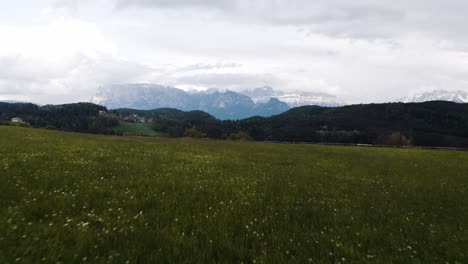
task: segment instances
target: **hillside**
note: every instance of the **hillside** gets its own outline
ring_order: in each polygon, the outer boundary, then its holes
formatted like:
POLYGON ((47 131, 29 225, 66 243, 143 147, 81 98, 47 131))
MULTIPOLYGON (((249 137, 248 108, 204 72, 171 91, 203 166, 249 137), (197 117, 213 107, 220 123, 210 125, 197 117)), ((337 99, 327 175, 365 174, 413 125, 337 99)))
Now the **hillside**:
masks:
POLYGON ((28 103, 0 103, 0 124, 8 124, 12 118, 20 118, 24 125, 30 126, 69 131, 89 133, 108 134, 112 133, 111 127, 119 125, 119 121, 111 115, 101 115, 108 110, 104 107, 90 103, 81 103, 58 105, 50 105, 40 106, 28 103))
MULTIPOLYGON (((11 118, 18 117, 36 127, 52 127, 61 130, 104 134, 134 132, 130 130, 115 129, 121 123, 145 123, 145 125, 133 125, 163 133, 171 137, 180 137, 187 136, 187 130, 197 131, 196 135, 216 139, 236 138, 240 134, 258 141, 307 142, 346 143, 360 144, 401 145, 468 148, 468 104, 435 101, 422 103, 400 103, 366 104, 337 107, 304 106, 291 109, 282 114, 266 118, 256 117, 240 120, 220 120, 203 111, 184 111, 168 108, 149 110, 119 109, 108 111, 105 107, 87 103, 40 107, 32 104, 14 104, 0 103, 0 123, 8 123, 11 118)), ((270 100, 270 104, 275 104, 275 100, 270 100)))
POLYGON ((283 114, 269 118, 244 120, 240 122, 243 128, 251 131, 251 136, 259 140, 266 138, 277 141, 321 141, 322 136, 329 136, 328 141, 333 142, 378 143, 391 145, 398 144, 405 144, 435 146, 459 146, 468 147, 468 104, 459 104, 448 102, 436 101, 423 103, 398 103, 355 105, 332 108, 325 108, 313 106, 306 106, 293 109, 283 114), (396 132, 399 138, 393 138, 396 132))
POLYGON ((150 110, 141 110, 125 108, 111 110, 111 112, 119 116, 125 116, 136 115, 147 118, 156 118, 163 119, 184 121, 195 120, 212 120, 216 118, 209 114, 202 111, 187 111, 187 112, 176 109, 170 108, 162 108, 150 110))
POLYGON ((156 139, 115 137, 0 126, 0 233, 0 263, 36 263, 39 259, 51 263, 97 262, 140 263, 194 262, 199 263, 225 262, 266 263, 332 263, 337 262, 364 263, 467 263, 468 231, 465 226, 468 221, 468 165, 466 152, 275 144, 181 139, 156 139))
MULTIPOLYGON (((211 138, 226 138, 232 134, 243 132, 258 141, 316 142, 343 143, 355 143, 389 145, 405 145, 451 147, 468 147, 468 104, 460 104, 448 102, 436 101, 421 103, 395 103, 354 105, 338 107, 305 106, 292 109, 282 114, 267 118, 257 117, 236 121, 226 121, 208 120, 197 122, 180 122, 176 125, 188 128, 194 127, 205 133, 211 138)), ((158 122, 164 123, 164 119, 158 122)))
POLYGON ((153 130, 151 124, 145 123, 138 123, 120 122, 120 124, 119 125, 112 128, 116 133, 116 134, 130 136, 139 136, 160 137, 164 137, 168 136, 164 134, 153 130))

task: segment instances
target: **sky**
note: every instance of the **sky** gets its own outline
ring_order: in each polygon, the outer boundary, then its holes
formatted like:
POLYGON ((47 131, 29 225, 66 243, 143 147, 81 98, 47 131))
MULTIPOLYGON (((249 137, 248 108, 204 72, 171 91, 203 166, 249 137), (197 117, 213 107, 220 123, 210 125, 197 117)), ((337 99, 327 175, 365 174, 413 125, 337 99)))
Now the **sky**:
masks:
POLYGON ((279 90, 295 90, 330 93, 349 103, 386 102, 396 100, 416 91, 443 89, 468 89, 468 1, 464 0, 313 0, 39 0, 0 0, 0 100, 28 101, 43 104, 89 101, 100 86, 123 83, 152 83, 174 86, 184 89, 197 89, 218 88, 238 91, 267 85, 279 90))

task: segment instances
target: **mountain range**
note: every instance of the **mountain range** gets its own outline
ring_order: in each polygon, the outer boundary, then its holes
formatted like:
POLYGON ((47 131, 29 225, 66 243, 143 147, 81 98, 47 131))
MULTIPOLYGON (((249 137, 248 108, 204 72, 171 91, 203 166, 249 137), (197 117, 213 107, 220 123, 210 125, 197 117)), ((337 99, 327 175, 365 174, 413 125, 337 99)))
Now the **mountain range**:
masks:
MULTIPOLYGON (((283 113, 291 108, 308 105, 313 105, 325 107, 335 107, 347 104, 335 96, 325 93, 302 91, 286 91, 276 90, 268 86, 237 92, 213 88, 203 91, 186 91, 174 87, 151 84, 119 84, 101 87, 92 99, 93 103, 103 105, 110 109, 129 108, 145 110, 150 110, 160 108, 173 108, 185 111, 200 110, 208 113, 222 120, 231 119, 236 120, 255 116, 268 117, 283 113)), ((468 103, 468 91, 462 90, 434 90, 414 93, 397 101, 408 103, 413 102, 440 101, 447 101, 459 103, 468 103)))
POLYGON ((209 89, 205 91, 194 91, 188 92, 174 87, 151 84, 120 84, 101 87, 96 95, 92 98, 92 102, 98 104, 103 105, 111 109, 126 108, 131 108, 144 110, 148 110, 160 108, 174 108, 185 111, 198 110, 204 111, 220 119, 241 119, 256 116, 266 117, 282 113, 293 107, 304 105, 336 106, 344 104, 334 96, 322 93, 294 92, 289 92, 277 91, 270 87, 263 87, 242 92, 226 91, 215 89, 209 89))
POLYGON ((333 107, 345 105, 345 102, 339 100, 336 96, 325 93, 304 91, 288 91, 274 90, 272 87, 266 86, 258 88, 249 90, 245 90, 240 93, 247 95, 256 103, 262 103, 266 102, 271 98, 276 98, 281 101, 286 103, 292 108, 300 106, 309 105, 316 105, 320 106, 333 107))
POLYGON ((401 101, 406 103, 415 102, 439 101, 448 101, 458 103, 468 103, 468 90, 433 90, 431 91, 416 92, 410 95, 405 98, 401 99, 401 101))

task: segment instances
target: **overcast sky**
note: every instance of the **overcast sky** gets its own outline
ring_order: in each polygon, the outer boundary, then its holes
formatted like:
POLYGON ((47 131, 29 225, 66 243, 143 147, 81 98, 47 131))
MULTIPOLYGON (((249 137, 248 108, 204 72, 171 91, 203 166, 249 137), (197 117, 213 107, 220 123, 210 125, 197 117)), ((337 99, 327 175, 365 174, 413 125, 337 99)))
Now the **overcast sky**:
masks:
POLYGON ((15 0, 0 0, 0 100, 8 99, 30 101, 43 104, 89 101, 99 86, 116 83, 142 82, 176 86, 185 89, 219 88, 237 90, 268 85, 276 89, 326 92, 337 95, 347 102, 382 102, 394 100, 416 90, 441 89, 468 89, 468 1, 463 0, 262 0, 15 0))

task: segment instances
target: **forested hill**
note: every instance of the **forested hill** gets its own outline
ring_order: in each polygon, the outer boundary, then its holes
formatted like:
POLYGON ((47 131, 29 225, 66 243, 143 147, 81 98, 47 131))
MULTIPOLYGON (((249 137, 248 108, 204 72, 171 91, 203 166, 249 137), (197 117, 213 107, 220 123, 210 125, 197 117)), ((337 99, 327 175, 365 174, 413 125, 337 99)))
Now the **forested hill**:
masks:
POLYGON ((118 109, 112 110, 110 112, 123 117, 125 116, 136 115, 147 118, 156 118, 163 119, 178 120, 182 121, 187 120, 212 120, 217 119, 209 114, 205 112, 197 110, 191 111, 183 111, 171 108, 162 108, 151 110, 140 110, 125 108, 118 109))
POLYGON ((50 105, 40 106, 29 103, 0 103, 0 124, 8 124, 12 118, 19 118, 22 122, 17 125, 23 125, 63 130, 68 131, 105 134, 112 133, 111 127, 118 125, 119 122, 117 118, 109 115, 101 115, 108 110, 104 107, 90 103, 81 103, 58 105, 50 105))
POLYGON ((292 109, 282 114, 267 118, 257 117, 234 121, 221 121, 199 111, 193 112, 184 112, 171 109, 160 109, 148 111, 133 110, 129 109, 114 111, 120 115, 136 114, 154 118, 154 128, 175 137, 184 136, 187 129, 195 129, 207 137, 220 139, 231 138, 243 138, 261 141, 318 142, 375 144, 468 147, 468 104, 461 104, 439 101, 420 103, 393 103, 353 105, 341 107, 304 106, 292 109))
POLYGON ((61 130, 107 134, 112 132, 112 127, 122 122, 145 122, 153 130, 162 132, 173 137, 192 136, 219 139, 251 139, 261 141, 316 142, 374 144, 458 147, 468 147, 468 104, 461 104, 438 101, 420 103, 400 103, 366 104, 337 107, 304 106, 292 109, 282 114, 266 118, 258 117, 233 121, 221 121, 202 111, 186 112, 168 108, 149 110, 120 109, 109 111, 104 107, 88 103, 83 103, 41 107, 31 104, 20 104, 0 103, 0 122, 7 123, 12 117, 19 117, 35 127, 51 126, 61 130))
POLYGON ((395 103, 354 105, 332 108, 327 108, 315 106, 306 106, 292 109, 283 114, 268 118, 253 118, 240 121, 240 126, 250 134, 254 139, 261 140, 288 141, 318 141, 352 143, 361 143, 439 146, 468 146, 468 104, 460 104, 448 102, 435 101, 422 103, 395 103))

